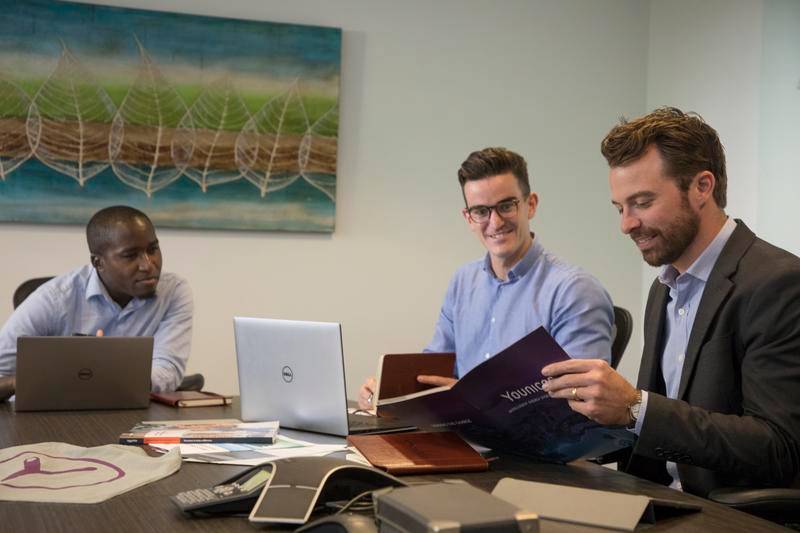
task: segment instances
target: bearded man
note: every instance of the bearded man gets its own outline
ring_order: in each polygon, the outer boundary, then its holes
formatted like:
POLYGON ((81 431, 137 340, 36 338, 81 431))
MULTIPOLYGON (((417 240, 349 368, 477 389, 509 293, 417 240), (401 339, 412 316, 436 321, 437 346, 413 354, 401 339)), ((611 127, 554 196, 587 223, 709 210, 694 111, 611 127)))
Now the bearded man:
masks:
POLYGON ((744 223, 726 216, 726 173, 724 152, 716 131, 695 114, 686 114, 676 108, 661 108, 643 117, 614 126, 600 148, 610 167, 609 179, 612 203, 621 216, 621 231, 632 239, 649 265, 663 267, 650 289, 644 319, 644 350, 636 389, 602 360, 573 360, 546 366, 542 373, 553 378, 546 387, 551 396, 567 399, 573 409, 603 424, 628 426, 638 436, 629 461, 624 466, 628 472, 703 496, 715 488, 738 486, 761 487, 800 486, 800 403, 797 399, 800 388, 800 258, 757 238, 744 223))

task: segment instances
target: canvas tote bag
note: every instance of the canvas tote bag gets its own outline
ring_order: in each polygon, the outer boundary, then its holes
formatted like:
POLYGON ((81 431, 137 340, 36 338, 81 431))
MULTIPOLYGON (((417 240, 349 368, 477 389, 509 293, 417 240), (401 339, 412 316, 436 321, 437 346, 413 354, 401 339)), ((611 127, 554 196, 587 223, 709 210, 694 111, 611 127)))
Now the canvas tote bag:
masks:
POLYGON ((109 445, 87 448, 56 442, 46 442, 0 449, 0 500, 14 501, 66 503, 97 503, 170 475, 180 469, 181 457, 177 448, 159 457, 150 457, 139 447, 119 445, 109 445))

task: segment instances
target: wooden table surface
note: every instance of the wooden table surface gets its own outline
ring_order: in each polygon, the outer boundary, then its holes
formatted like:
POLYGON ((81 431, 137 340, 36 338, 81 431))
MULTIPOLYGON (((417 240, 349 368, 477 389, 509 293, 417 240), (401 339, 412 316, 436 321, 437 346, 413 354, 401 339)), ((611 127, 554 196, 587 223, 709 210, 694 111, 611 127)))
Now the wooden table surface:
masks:
MULTIPOLYGON (((182 514, 170 500, 170 496, 182 491, 215 485, 245 468, 185 462, 176 474, 100 503, 91 505, 0 502, 0 531, 29 532, 79 531, 83 532, 128 531, 212 532, 253 531, 255 527, 244 517, 194 518, 182 514)), ((702 511, 659 521, 655 524, 640 524, 638 529, 653 531, 709 532, 763 532, 788 530, 757 518, 693 496, 588 462, 579 461, 566 465, 541 464, 513 456, 502 456, 491 462, 490 471, 482 473, 409 477, 413 481, 459 478, 490 492, 499 480, 505 477, 680 500, 701 505, 702 511)), ((107 411, 16 413, 8 402, 0 404, 0 447, 51 441, 88 447, 114 443, 120 434, 141 420, 239 418, 238 401, 231 406, 177 409, 154 403, 147 409, 107 411)), ((608 531, 542 520, 541 532, 577 531, 608 531)))

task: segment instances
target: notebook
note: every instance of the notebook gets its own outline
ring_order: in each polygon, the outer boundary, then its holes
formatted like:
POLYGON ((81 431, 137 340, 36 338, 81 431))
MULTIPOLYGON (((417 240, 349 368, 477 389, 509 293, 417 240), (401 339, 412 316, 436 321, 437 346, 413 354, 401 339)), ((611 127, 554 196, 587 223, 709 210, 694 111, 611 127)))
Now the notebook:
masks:
POLYGON ((450 352, 446 353, 421 353, 387 354, 383 355, 380 362, 377 397, 377 414, 382 415, 380 400, 384 400, 408 395, 432 388, 434 386, 423 384, 417 381, 417 375, 433 375, 453 378, 455 371, 455 353, 450 352))
POLYGON ((149 405, 150 384, 153 345, 153 337, 95 337, 91 336, 49 337, 18 337, 17 348, 16 393, 15 410, 21 411, 145 408, 149 405))
POLYGON ((172 392, 151 393, 151 399, 158 402, 175 407, 194 407, 217 406, 228 405, 232 403, 232 397, 218 394, 208 391, 170 391, 172 392))
POLYGON ((234 325, 242 421, 279 420, 281 427, 344 436, 352 433, 400 429, 396 422, 376 417, 348 415, 347 408, 345 372, 342 345, 341 325, 337 323, 296 321, 243 317, 234 317, 234 325))

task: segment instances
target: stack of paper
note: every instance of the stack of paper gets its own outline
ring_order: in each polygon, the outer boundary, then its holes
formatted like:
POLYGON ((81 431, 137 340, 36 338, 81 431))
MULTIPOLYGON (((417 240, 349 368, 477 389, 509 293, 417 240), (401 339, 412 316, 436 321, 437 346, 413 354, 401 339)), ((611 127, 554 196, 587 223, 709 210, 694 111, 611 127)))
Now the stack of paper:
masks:
POLYGON ((183 459, 190 462, 199 462, 220 464, 253 466, 283 458, 306 456, 322 456, 346 450, 346 444, 316 444, 279 435, 273 445, 231 444, 220 443, 210 444, 157 444, 151 446, 165 452, 178 447, 183 459))

